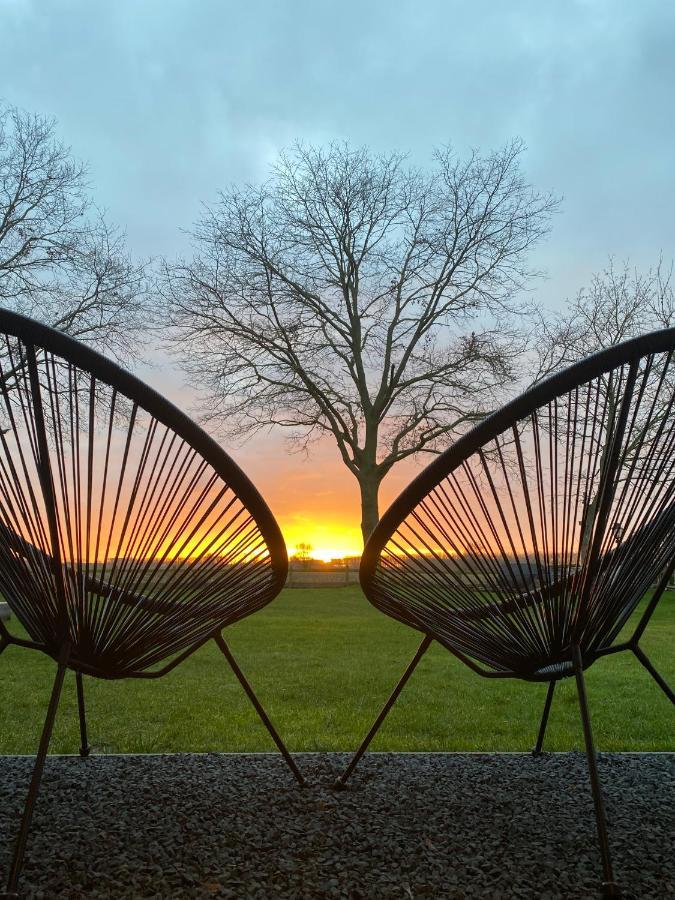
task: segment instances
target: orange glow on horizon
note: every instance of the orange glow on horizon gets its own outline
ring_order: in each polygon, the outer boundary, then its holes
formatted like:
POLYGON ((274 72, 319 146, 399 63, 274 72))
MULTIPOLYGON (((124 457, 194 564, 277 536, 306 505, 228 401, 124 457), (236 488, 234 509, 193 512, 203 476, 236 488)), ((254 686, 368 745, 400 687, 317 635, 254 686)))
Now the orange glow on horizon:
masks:
POLYGON ((311 558, 328 562, 333 559, 341 559, 348 557, 361 556, 363 545, 359 528, 345 523, 336 522, 332 523, 319 523, 308 520, 296 520, 289 522, 280 522, 289 557, 299 552, 299 545, 304 544, 310 547, 308 554, 311 558))
MULTIPOLYGON (((314 444, 308 458, 286 453, 281 435, 273 435, 266 438, 260 437, 248 443, 246 457, 242 454, 238 460, 266 500, 281 529, 289 557, 295 555, 299 544, 310 545, 312 558, 327 561, 362 555, 363 541, 360 525, 361 517, 360 499, 357 481, 340 460, 331 440, 325 439, 314 444)), ((380 492, 380 514, 384 511, 417 471, 416 463, 405 461, 387 476, 380 492)))

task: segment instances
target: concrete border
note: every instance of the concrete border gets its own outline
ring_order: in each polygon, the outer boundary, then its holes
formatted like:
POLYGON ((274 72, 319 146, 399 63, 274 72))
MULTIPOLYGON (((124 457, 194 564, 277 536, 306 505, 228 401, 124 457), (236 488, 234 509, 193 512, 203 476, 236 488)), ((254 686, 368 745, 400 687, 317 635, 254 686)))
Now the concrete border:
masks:
MULTIPOLYGON (((277 751, 187 751, 140 753, 93 753, 86 759, 99 759, 123 757, 137 758, 188 756, 259 757, 282 758, 277 751)), ((385 751, 368 752, 368 757, 395 757, 440 756, 454 757, 463 756, 511 756, 532 757, 532 751, 385 751)), ((675 751, 662 750, 646 751, 613 751, 597 750, 600 756, 656 756, 675 757, 675 751)), ((294 756, 351 756, 354 750, 331 750, 329 751, 291 751, 294 756)), ((541 756, 566 756, 572 754, 583 754, 585 750, 574 748, 567 751, 544 751, 541 756)), ((47 759, 64 758, 81 758, 79 753, 50 753, 47 759)), ((0 758, 34 758, 35 754, 26 754, 7 753, 0 754, 0 758)))

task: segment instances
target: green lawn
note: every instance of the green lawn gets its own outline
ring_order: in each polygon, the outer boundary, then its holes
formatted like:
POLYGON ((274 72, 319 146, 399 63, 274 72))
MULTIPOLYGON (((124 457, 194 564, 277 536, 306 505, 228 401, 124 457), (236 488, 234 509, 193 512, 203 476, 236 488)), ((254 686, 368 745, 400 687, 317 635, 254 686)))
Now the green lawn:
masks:
MULTIPOLYGON (((356 587, 315 590, 287 590, 264 611, 236 625, 225 634, 239 662, 292 750, 348 750, 357 746, 419 642, 419 636, 375 611, 356 587)), ((209 644, 166 677, 155 681, 132 680, 113 682, 85 678, 91 743, 97 752, 260 751, 274 747, 216 646, 209 644)), ((546 690, 545 685, 481 679, 435 644, 423 659, 373 745, 374 750, 528 750, 534 742, 546 690)), ((675 745, 672 706, 631 653, 601 659, 588 673, 587 684, 597 745, 604 750, 673 750, 675 745)), ((10 646, 0 658, 0 753, 35 753, 56 664, 42 654, 10 646)), ((642 642, 645 650, 670 684, 675 680, 675 661, 672 650, 675 633, 675 593, 663 598, 642 642)), ((583 747, 574 682, 569 678, 558 687, 549 725, 546 749, 565 750, 583 747)), ((68 672, 51 747, 52 752, 75 752, 79 743, 74 675, 68 672)))

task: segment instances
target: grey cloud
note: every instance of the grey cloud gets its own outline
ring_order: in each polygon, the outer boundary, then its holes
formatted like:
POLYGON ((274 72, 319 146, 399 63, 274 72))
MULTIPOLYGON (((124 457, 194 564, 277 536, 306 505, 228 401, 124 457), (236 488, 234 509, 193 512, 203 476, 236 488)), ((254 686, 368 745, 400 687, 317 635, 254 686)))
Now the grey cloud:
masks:
POLYGON ((115 2, 0 0, 0 96, 27 108, 57 116, 63 136, 90 165, 97 199, 128 232, 130 243, 139 254, 179 252, 187 243, 180 229, 195 220, 201 203, 231 181, 260 178, 278 150, 296 138, 318 141, 344 137, 382 149, 409 149, 414 160, 424 165, 433 146, 451 141, 461 152, 475 146, 489 149, 521 134, 528 144, 526 172, 538 187, 564 195, 563 211, 537 261, 551 273, 540 294, 552 303, 576 289, 610 252, 646 265, 661 251, 673 255, 672 210, 675 205, 674 120, 669 111, 675 82, 675 7, 658 2, 475 2, 259 2, 115 2))

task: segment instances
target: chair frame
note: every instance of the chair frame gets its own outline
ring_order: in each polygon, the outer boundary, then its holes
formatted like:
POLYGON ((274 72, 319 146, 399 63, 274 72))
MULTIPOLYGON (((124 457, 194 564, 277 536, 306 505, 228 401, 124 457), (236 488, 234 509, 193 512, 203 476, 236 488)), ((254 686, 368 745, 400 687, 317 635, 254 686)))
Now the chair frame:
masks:
MULTIPOLYGON (((280 529, 269 508, 253 484, 234 461, 208 434, 181 411, 157 392, 113 362, 91 348, 62 333, 22 315, 3 309, 0 313, 0 332, 21 340, 27 349, 27 366, 34 389, 37 376, 36 351, 45 350, 86 372, 128 398, 185 441, 230 486, 251 514, 267 546, 273 578, 263 605, 273 600, 285 584, 288 567, 286 548, 280 529)), ((84 758, 90 754, 85 708, 83 675, 107 679, 128 678, 159 678, 168 673, 212 639, 233 672, 299 785, 304 786, 304 778, 222 635, 222 630, 231 622, 225 622, 208 635, 175 656, 159 669, 126 672, 122 674, 93 669, 73 658, 71 643, 64 638, 57 652, 40 643, 13 635, 0 619, 0 656, 10 645, 44 652, 55 660, 57 668, 6 885, 6 896, 16 897, 34 806, 38 793, 66 672, 69 668, 75 672, 80 734, 80 755, 84 758)), ((48 487, 49 471, 43 471, 48 458, 46 429, 40 400, 36 405, 35 425, 42 458, 41 486, 48 517, 54 518, 56 511, 54 496, 48 487)), ((12 535, 12 548, 19 553, 42 553, 18 535, 12 535)), ((149 598, 130 592, 122 592, 122 603, 145 605, 152 602, 149 598)), ((100 595, 110 586, 88 580, 87 588, 100 595)), ((50 566, 58 582, 63 585, 63 571, 51 558, 50 566)), ((8 526, 2 526, 6 539, 8 526)))
MULTIPOLYGON (((630 365, 629 378, 635 379, 640 359, 647 354, 675 352, 675 327, 641 336, 597 353, 540 382, 475 426, 432 462, 406 487, 382 517, 365 546, 360 569, 360 582, 368 600, 381 611, 374 594, 373 581, 382 551, 399 526, 436 485, 488 442, 542 406, 609 370, 622 365, 630 365)), ((578 643, 570 646, 566 669, 544 676, 521 671, 493 671, 486 669, 432 632, 426 632, 415 654, 343 773, 334 784, 336 788, 343 789, 425 653, 435 641, 483 678, 518 678, 529 681, 548 683, 543 712, 533 755, 541 755, 556 683, 563 678, 574 676, 576 685, 603 869, 603 894, 609 897, 621 896, 614 876, 607 834, 606 817, 599 776, 583 671, 600 657, 629 650, 648 672, 671 702, 675 704, 675 695, 640 646, 642 636, 675 571, 675 546, 672 558, 662 573, 655 590, 631 637, 617 644, 613 642, 584 657, 578 643)), ((422 631, 412 616, 388 614, 418 631, 422 631)), ((610 461, 608 478, 614 474, 619 464, 617 447, 616 457, 610 461)), ((626 407, 623 424, 619 423, 617 430, 624 427, 628 411, 626 407)), ((596 573, 602 562, 596 558, 596 573)))

